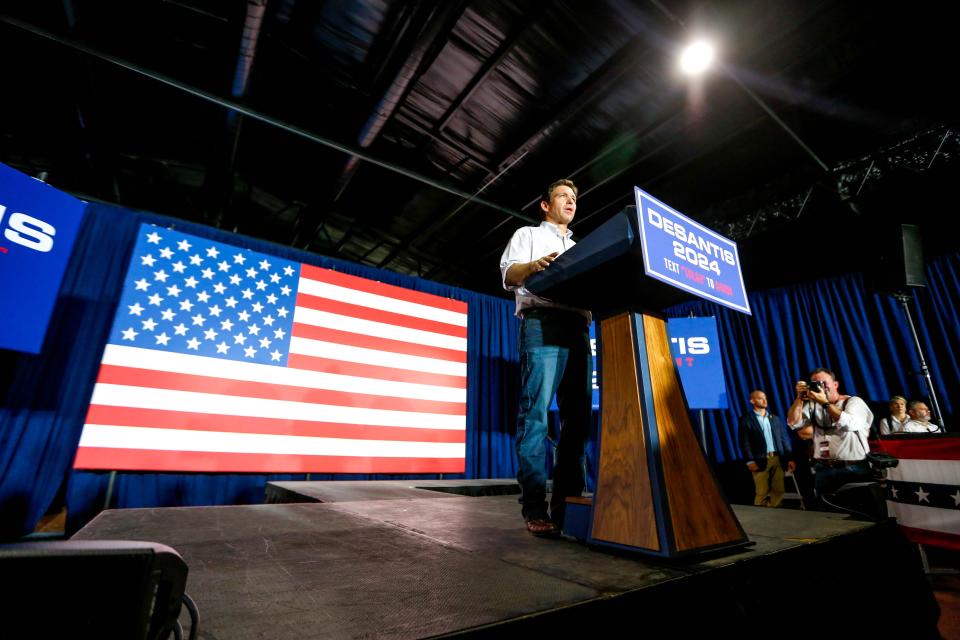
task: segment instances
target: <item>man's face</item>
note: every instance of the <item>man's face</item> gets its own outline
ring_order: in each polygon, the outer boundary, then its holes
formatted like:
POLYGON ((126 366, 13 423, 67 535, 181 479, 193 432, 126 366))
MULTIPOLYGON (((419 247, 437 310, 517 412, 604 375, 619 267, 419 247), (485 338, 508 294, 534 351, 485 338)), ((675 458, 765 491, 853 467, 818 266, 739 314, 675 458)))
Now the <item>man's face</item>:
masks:
POLYGON ((768 404, 766 395, 762 392, 758 392, 750 395, 750 402, 755 409, 766 409, 768 404))
POLYGON ((545 214, 544 219, 549 222, 559 225, 570 225, 575 215, 577 198, 572 188, 562 185, 554 188, 552 193, 550 202, 541 201, 541 207, 545 214))
POLYGON ((927 405, 923 403, 919 403, 912 409, 908 411, 908 412, 912 419, 924 421, 929 421, 930 415, 930 411, 927 405))
POLYGON ((838 382, 831 379, 830 375, 824 372, 818 372, 811 377, 811 381, 817 381, 821 382, 826 392, 827 399, 834 403, 839 395, 837 390, 838 388, 838 382))

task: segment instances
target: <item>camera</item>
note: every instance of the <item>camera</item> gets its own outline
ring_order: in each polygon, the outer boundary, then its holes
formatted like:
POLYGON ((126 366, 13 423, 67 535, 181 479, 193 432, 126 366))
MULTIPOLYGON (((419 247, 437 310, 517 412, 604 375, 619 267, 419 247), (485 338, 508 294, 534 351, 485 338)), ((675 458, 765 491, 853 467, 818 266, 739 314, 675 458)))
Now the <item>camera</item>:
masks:
POLYGON ((807 382, 809 392, 810 391, 814 392, 819 393, 824 391, 823 383, 820 381, 814 381, 816 380, 807 382))

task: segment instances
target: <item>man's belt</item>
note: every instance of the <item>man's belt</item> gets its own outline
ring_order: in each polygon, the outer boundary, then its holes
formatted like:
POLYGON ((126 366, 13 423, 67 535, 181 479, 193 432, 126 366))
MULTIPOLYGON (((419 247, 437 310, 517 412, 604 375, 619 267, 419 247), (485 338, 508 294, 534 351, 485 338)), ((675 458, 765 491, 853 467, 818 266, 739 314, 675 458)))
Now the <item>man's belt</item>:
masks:
POLYGON ((823 467, 834 468, 842 468, 854 465, 865 463, 865 460, 849 460, 827 459, 816 459, 815 463, 823 467))

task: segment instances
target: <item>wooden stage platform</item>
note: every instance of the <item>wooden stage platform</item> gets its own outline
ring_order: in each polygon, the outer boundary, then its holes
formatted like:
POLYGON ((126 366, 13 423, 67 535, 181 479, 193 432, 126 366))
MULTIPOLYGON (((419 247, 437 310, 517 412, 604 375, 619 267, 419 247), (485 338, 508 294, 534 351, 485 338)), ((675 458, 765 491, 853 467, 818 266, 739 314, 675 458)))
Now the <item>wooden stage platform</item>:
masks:
POLYGON ((892 523, 873 524, 830 513, 734 506, 735 513, 755 545, 726 555, 669 562, 594 550, 573 539, 534 539, 522 526, 514 481, 291 482, 273 483, 267 490, 269 505, 111 510, 102 513, 72 538, 76 540, 143 540, 168 544, 181 554, 189 566, 187 589, 200 610, 199 638, 223 640, 307 638, 416 638, 451 635, 494 636, 517 633, 612 634, 627 624, 637 635, 681 637, 768 628, 778 637, 807 637, 856 630, 858 637, 889 637, 893 632, 908 631, 911 638, 935 637, 937 609, 915 552, 892 523), (897 591, 896 607, 882 607, 892 587, 897 591))

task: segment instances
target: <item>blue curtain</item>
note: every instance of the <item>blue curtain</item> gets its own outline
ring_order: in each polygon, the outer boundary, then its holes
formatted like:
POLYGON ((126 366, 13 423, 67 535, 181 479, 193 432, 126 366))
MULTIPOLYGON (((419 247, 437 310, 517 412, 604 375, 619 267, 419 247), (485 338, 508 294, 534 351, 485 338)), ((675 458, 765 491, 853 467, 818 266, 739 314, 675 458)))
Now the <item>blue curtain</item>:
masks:
MULTIPOLYGON (((742 459, 737 439, 737 420, 749 407, 746 399, 754 388, 766 391, 773 412, 783 416, 793 400, 793 385, 816 367, 828 367, 839 377, 841 392, 862 397, 873 407, 877 419, 883 416, 888 398, 895 394, 921 399, 927 398, 927 387, 918 372, 921 365, 903 307, 893 296, 868 292, 859 274, 749 294, 752 317, 700 299, 676 305, 666 311, 669 317, 716 316, 731 409, 707 411, 708 452, 718 464, 742 459)), ((928 287, 915 289, 908 304, 948 430, 953 430, 956 397, 960 397, 960 336, 957 319, 960 308, 960 256, 952 253, 933 262, 927 267, 928 287)))
MULTIPOLYGON (((468 302, 468 372, 471 382, 468 401, 466 473, 451 477, 511 477, 516 471, 512 450, 513 417, 516 412, 517 340, 518 330, 512 301, 478 294, 416 278, 333 259, 162 216, 91 203, 69 267, 41 355, 1 353, 0 399, 0 538, 28 534, 63 490, 69 514, 68 531, 75 530, 103 507, 109 472, 70 472, 86 410, 139 224, 146 222, 281 257, 468 302)), ((135 507, 256 503, 262 501, 266 482, 276 479, 304 479, 303 475, 118 473, 112 492, 111 507, 135 507)), ((340 479, 395 478, 416 476, 390 476, 338 475, 340 479)), ((314 474, 312 479, 326 479, 334 476, 314 474)))

